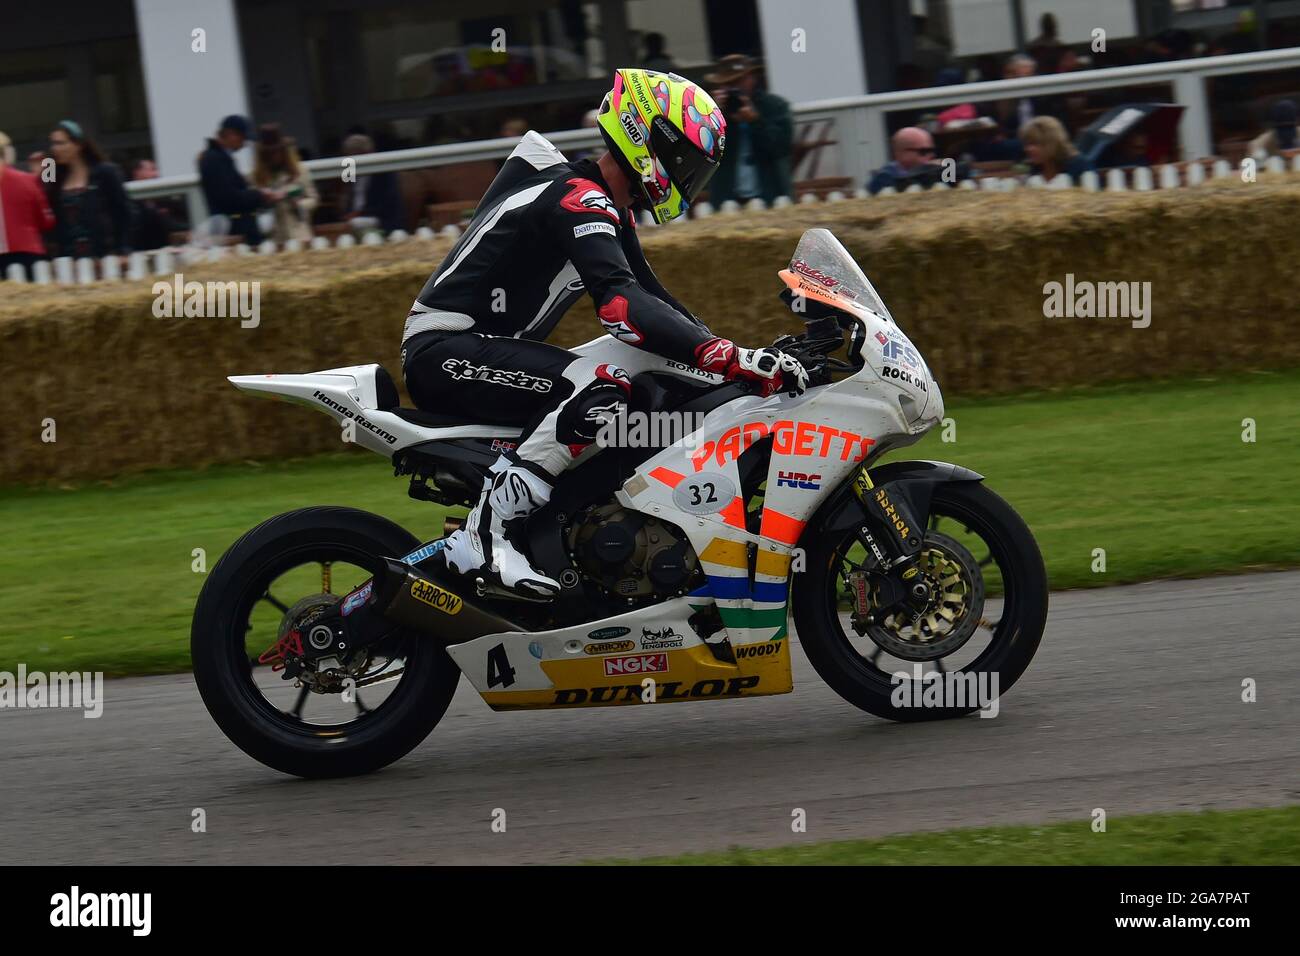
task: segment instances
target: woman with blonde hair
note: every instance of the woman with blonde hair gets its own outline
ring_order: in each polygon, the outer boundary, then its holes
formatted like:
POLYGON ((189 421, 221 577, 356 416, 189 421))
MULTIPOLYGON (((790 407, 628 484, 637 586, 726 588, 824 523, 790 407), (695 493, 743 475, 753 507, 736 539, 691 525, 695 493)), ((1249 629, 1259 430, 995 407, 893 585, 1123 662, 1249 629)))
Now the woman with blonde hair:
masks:
POLYGON ((1078 152, 1071 143, 1064 127, 1059 120, 1050 116, 1036 116, 1025 123, 1019 130, 1019 137, 1031 170, 1031 174, 1041 175, 1045 181, 1049 182, 1062 173, 1067 174, 1077 186, 1083 173, 1096 167, 1078 152))
POLYGON ((274 223, 268 236, 279 244, 293 238, 306 243, 312 238, 311 214, 318 204, 318 195, 307 169, 302 163, 293 140, 283 136, 277 124, 260 126, 252 179, 254 185, 278 197, 271 206, 274 223))

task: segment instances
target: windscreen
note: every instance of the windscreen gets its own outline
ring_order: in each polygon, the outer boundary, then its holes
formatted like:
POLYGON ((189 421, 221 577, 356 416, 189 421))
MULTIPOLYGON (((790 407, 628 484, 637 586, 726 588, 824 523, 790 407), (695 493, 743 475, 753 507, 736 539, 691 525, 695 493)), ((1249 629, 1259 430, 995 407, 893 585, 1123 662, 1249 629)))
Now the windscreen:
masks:
POLYGON ((863 272, 840 242, 826 228, 815 228, 806 231, 801 238, 790 264, 790 270, 826 294, 870 310, 892 322, 892 317, 881 299, 863 272))

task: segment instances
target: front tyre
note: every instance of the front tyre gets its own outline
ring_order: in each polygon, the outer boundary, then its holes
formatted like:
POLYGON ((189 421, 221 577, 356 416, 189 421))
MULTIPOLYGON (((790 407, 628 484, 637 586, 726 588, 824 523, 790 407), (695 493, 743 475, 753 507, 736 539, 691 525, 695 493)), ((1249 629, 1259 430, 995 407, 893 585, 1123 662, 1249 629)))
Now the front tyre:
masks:
POLYGON ((900 721, 958 718, 981 708, 978 701, 955 707, 946 696, 940 706, 917 705, 924 698, 917 687, 899 687, 904 681, 944 679, 948 688, 963 684, 1000 693, 1011 687, 1025 671, 1041 640, 1048 604, 1047 580, 1040 552, 1026 524, 1006 502, 978 482, 950 482, 934 488, 930 519, 918 566, 933 582, 938 596, 932 613, 905 620, 885 615, 862 615, 854 597, 856 575, 869 579, 872 560, 853 526, 836 536, 810 529, 806 571, 795 578, 794 617, 800 641, 816 672, 843 698, 874 715, 900 721))
POLYGON ((434 636, 398 630, 376 645, 312 670, 284 669, 284 638, 379 570, 381 558, 405 556, 420 543, 409 532, 379 516, 348 508, 315 506, 273 517, 247 533, 224 554, 204 584, 194 614, 191 639, 192 670, 204 703, 221 730, 248 755, 277 770, 307 778, 338 777, 372 772, 404 756, 424 739, 447 710, 460 673, 434 636))

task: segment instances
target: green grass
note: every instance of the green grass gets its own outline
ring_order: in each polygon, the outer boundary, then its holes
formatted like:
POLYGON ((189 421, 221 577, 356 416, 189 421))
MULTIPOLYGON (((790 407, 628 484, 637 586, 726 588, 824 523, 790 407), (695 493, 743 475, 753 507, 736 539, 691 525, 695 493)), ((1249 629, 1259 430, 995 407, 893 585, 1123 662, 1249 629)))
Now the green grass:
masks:
MULTIPOLYGON (((1300 495, 1295 491, 1300 452, 1300 371, 1173 384, 1136 386, 951 404, 957 442, 942 443, 938 430, 900 457, 933 457, 972 466, 1025 517, 1042 547, 1054 588, 1086 587, 1159 578, 1300 565, 1300 495), (1257 441, 1242 442, 1242 418, 1256 420, 1257 441), (1094 548, 1106 549, 1106 573, 1092 573, 1094 548)), ((177 671, 187 668, 189 619, 203 576, 191 570, 193 549, 205 548, 208 568, 243 531, 275 513, 310 504, 343 504, 379 512, 410 528, 422 541, 440 535, 443 509, 405 497, 405 481, 393 479, 385 461, 359 451, 275 465, 244 464, 194 472, 140 476, 73 489, 24 489, 0 491, 0 522, 6 541, 0 556, 0 671, 23 661, 32 669, 82 668, 115 674, 177 671)), ((304 413, 303 428, 323 426, 304 413)))
POLYGON ((1300 805, 1276 809, 1153 814, 1108 819, 1106 833, 1093 832, 1090 818, 1055 825, 995 827, 912 834, 872 840, 813 843, 763 850, 733 848, 728 851, 636 860, 594 861, 605 864, 666 865, 1138 865, 1292 865, 1300 863, 1300 805))

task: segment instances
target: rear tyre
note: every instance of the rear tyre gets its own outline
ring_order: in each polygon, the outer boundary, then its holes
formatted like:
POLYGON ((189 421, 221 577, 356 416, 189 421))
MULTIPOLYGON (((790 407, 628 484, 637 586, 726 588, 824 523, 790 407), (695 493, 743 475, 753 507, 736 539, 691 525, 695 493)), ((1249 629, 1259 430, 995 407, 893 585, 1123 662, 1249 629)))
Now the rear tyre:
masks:
MULTIPOLYGON (((409 532, 381 517, 350 508, 314 506, 273 517, 247 533, 225 553, 207 578, 195 609, 190 640, 194 676, 206 708, 226 736, 252 758, 283 772, 307 778, 339 777, 372 772, 404 756, 424 739, 447 711, 460 673, 434 635, 400 631, 384 640, 386 656, 401 664, 395 684, 382 703, 369 710, 358 701, 353 719, 314 724, 302 718, 303 705, 313 697, 332 697, 331 704, 337 704, 341 695, 317 695, 304 689, 293 713, 274 706, 264 690, 276 687, 276 675, 258 665, 248 646, 254 607, 267 598, 271 585, 305 565, 343 563, 372 573, 378 570, 380 558, 404 556, 420 544, 409 532)), ((322 594, 293 600, 300 595, 282 595, 273 601, 287 618, 299 608, 332 597, 327 574, 322 594)))

